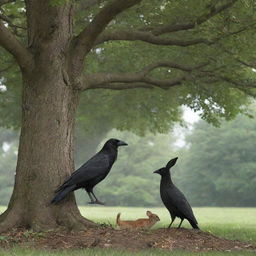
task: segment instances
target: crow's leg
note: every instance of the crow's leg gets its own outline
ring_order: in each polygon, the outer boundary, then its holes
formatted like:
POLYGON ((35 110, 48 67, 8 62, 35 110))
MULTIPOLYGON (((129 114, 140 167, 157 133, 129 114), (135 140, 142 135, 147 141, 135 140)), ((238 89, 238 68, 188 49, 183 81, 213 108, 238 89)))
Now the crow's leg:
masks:
POLYGON ((178 227, 179 228, 180 228, 184 219, 181 219, 181 221, 178 227))
POLYGON ((90 192, 86 191, 91 201, 91 202, 88 203, 90 204, 94 204, 95 202, 93 199, 93 198, 90 192))
POLYGON ((176 217, 172 217, 172 221, 168 227, 169 228, 170 228, 174 221, 176 217))
POLYGON ((91 191, 91 192, 94 197, 96 201, 94 201, 95 204, 99 204, 103 205, 106 204, 102 202, 98 200, 98 199, 95 195, 93 191, 91 191))

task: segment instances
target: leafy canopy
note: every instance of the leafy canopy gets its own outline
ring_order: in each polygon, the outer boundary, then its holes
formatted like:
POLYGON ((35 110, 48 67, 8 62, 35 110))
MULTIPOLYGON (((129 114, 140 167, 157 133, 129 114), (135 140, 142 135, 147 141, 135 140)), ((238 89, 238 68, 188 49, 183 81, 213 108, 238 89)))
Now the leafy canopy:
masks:
MULTIPOLYGON (((197 111, 201 111, 202 118, 217 125, 219 118, 233 119, 237 113, 246 112, 244 107, 247 103, 246 94, 254 95, 254 90, 251 85, 255 83, 255 76, 251 70, 254 59, 253 55, 255 38, 255 1, 235 1, 235 4, 211 17, 207 16, 223 5, 233 1, 204 1, 200 0, 192 1, 151 0, 142 2, 117 16, 107 27, 106 31, 111 34, 117 31, 148 31, 166 25, 192 24, 196 19, 198 23, 189 29, 173 31, 170 38, 168 33, 162 35, 160 39, 172 39, 182 43, 202 38, 202 43, 196 43, 186 47, 179 45, 167 45, 147 43, 142 40, 115 40, 115 37, 104 42, 96 44, 85 59, 84 74, 111 73, 125 74, 137 72, 152 63, 162 60, 166 60, 183 65, 187 64, 191 66, 201 63, 208 63, 202 69, 186 72, 178 68, 160 67, 152 70, 151 75, 154 79, 167 79, 182 76, 186 73, 186 79, 168 90, 156 89, 139 89, 122 91, 96 90, 87 90, 82 97, 77 117, 78 124, 90 134, 101 129, 98 124, 103 121, 105 133, 114 127, 120 130, 129 130, 141 135, 147 131, 154 132, 167 132, 173 123, 180 120, 180 106, 185 105, 197 111)), ((7 52, 0 48, 0 69, 1 83, 5 85, 8 90, 0 92, 0 126, 18 128, 20 124, 21 88, 21 76, 15 62, 7 52)), ((1 12, 5 18, 5 22, 13 33, 26 44, 27 39, 25 9, 24 1, 16 1, 1 6, 1 12)), ((74 1, 75 8, 74 33, 78 34, 109 1, 81 1, 74 1)), ((53 6, 65 4, 64 0, 52 1, 53 6)))

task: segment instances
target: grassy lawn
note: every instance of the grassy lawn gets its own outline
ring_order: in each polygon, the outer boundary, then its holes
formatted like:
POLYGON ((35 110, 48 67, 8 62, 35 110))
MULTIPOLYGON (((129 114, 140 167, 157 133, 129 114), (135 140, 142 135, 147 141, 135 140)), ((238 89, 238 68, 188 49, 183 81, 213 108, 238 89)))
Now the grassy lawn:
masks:
MULTIPOLYGON (((201 229, 222 237, 230 239, 234 239, 250 241, 256 245, 256 208, 217 208, 204 207, 200 208, 193 208, 201 229)), ((199 256, 203 255, 208 256, 237 255, 255 255, 255 253, 245 252, 223 252, 195 253, 180 251, 169 252, 160 250, 155 250, 136 252, 131 252, 109 249, 105 250, 99 249, 90 249, 75 251, 41 251, 18 248, 6 251, 4 250, 0 250, 0 256, 4 255, 31 256, 46 256, 50 255, 57 256, 76 256, 80 255, 97 256, 111 255, 116 256, 120 255, 124 256, 137 255, 145 256, 156 255, 163 256, 167 255, 178 256, 196 255, 199 256)), ((165 227, 169 224, 170 220, 168 213, 165 208, 149 208, 127 207, 116 207, 94 206, 79 207, 85 217, 95 221, 96 222, 114 225, 116 216, 118 212, 121 212, 121 219, 133 219, 145 217, 146 210, 150 210, 158 215, 161 220, 154 228, 165 227)), ((189 224, 184 221, 184 227, 190 228, 189 224)), ((176 220, 174 226, 178 226, 179 220, 176 220)), ((1 213, 6 207, 0 207, 1 213)))
MULTIPOLYGON (((199 223, 199 225, 202 230, 210 232, 218 236, 230 239, 235 239, 254 242, 256 245, 256 208, 225 208, 203 207, 198 208, 194 207, 193 209, 199 223)), ((115 223, 115 219, 118 212, 121 212, 121 219, 129 219, 144 218, 146 210, 150 210, 158 215, 161 221, 157 225, 153 226, 156 228, 169 226, 170 220, 169 214, 165 208, 149 208, 127 207, 116 207, 94 206, 90 206, 86 207, 80 207, 81 213, 87 218, 99 222, 113 225, 115 223)), ((191 228, 188 222, 184 220, 183 227, 191 228)), ((179 219, 175 219, 174 226, 179 225, 179 219)))
POLYGON ((135 252, 131 252, 118 250, 106 249, 91 249, 67 251, 42 251, 27 249, 15 248, 7 251, 3 250, 0 250, 0 256, 57 256, 112 256, 131 256, 135 255, 140 256, 193 256, 228 256, 226 255, 233 256, 251 256, 255 255, 255 252, 204 252, 200 253, 196 252, 195 253, 182 251, 172 251, 172 252, 160 250, 153 250, 147 251, 149 250, 135 252))

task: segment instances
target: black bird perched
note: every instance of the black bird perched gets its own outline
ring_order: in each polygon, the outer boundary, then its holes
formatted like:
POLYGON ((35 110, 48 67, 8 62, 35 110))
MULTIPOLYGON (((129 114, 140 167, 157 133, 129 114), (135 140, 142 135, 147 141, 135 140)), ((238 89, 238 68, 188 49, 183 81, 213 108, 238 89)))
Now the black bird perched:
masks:
POLYGON ((181 221, 179 225, 178 228, 180 228, 182 223, 184 219, 187 219, 191 225, 194 229, 199 229, 197 221, 193 213, 192 209, 190 205, 186 199, 183 193, 173 184, 170 173, 170 168, 175 165, 176 162, 178 158, 177 156, 176 158, 172 159, 167 163, 166 167, 161 168, 153 172, 161 175, 160 192, 161 198, 165 206, 168 210, 171 216, 172 221, 168 227, 169 229, 177 216, 178 217, 182 220, 181 221))
POLYGON ((98 200, 93 191, 94 186, 103 180, 109 173, 112 166, 117 158, 118 151, 117 150, 119 146, 124 146, 129 144, 117 139, 109 139, 104 145, 102 149, 78 169, 55 191, 56 195, 52 200, 51 203, 58 203, 63 199, 71 192, 76 190, 80 188, 84 188, 88 194, 90 198, 92 204, 104 204, 98 200))

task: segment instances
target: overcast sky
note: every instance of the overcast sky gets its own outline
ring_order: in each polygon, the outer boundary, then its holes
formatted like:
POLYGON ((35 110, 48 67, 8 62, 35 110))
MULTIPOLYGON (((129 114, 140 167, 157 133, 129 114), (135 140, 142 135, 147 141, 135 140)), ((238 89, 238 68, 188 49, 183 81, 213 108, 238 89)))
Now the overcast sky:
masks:
POLYGON ((185 135, 188 131, 192 129, 192 125, 196 122, 200 120, 200 117, 198 112, 194 112, 194 111, 187 107, 183 107, 184 112, 183 114, 183 118, 188 124, 187 128, 182 127, 178 126, 174 128, 173 132, 175 137, 177 138, 175 143, 173 144, 178 147, 183 147, 186 145, 185 140, 185 135))
POLYGON ((193 124, 195 122, 199 121, 200 119, 199 113, 195 112, 194 111, 187 107, 183 107, 184 111, 183 117, 185 121, 189 123, 189 124, 193 124))

